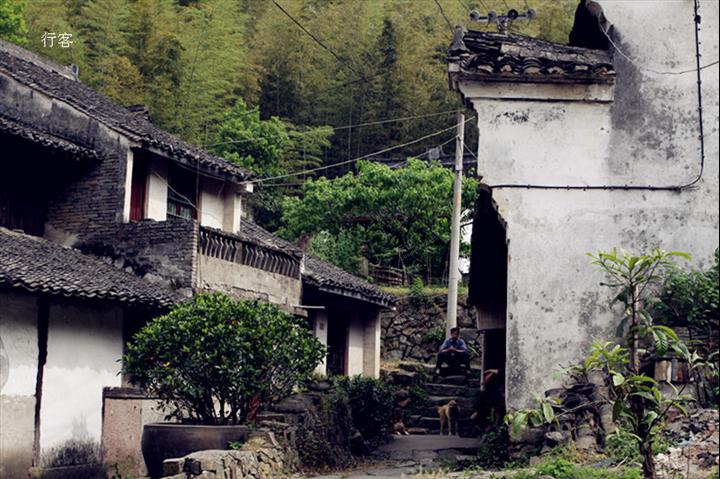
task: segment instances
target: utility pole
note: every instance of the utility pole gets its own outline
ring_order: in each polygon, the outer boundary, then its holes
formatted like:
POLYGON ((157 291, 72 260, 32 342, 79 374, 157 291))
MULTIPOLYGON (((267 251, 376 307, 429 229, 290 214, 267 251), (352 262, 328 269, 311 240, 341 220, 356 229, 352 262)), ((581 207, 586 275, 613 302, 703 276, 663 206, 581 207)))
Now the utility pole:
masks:
POLYGON ((450 329, 456 327, 457 323, 457 311, 459 278, 459 262, 460 228, 461 212, 463 160, 464 142, 464 114, 458 112, 457 117, 457 134, 456 139, 453 198, 453 207, 451 223, 451 239, 450 250, 448 295, 446 319, 447 323, 447 334, 449 335, 450 329))

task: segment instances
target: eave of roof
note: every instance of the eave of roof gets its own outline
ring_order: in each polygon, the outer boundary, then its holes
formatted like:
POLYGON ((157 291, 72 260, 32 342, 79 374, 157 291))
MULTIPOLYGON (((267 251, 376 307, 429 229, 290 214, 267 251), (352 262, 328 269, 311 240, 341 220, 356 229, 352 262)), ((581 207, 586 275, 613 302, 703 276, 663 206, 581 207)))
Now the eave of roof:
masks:
POLYGON ((59 66, 46 59, 15 45, 0 40, 0 72, 29 87, 66 103, 94 119, 143 146, 153 147, 163 151, 175 160, 199 167, 201 172, 233 181, 243 181, 253 177, 251 173, 220 157, 211 154, 155 126, 142 115, 121 106, 72 77, 59 66))
POLYGON ((100 159, 96 151, 79 145, 71 141, 41 130, 34 126, 27 125, 4 117, 0 113, 0 132, 30 141, 48 148, 68 153, 71 158, 75 160, 85 160, 94 161, 100 159))
POLYGON ((122 304, 135 305, 163 309, 184 300, 177 292, 160 285, 146 281, 128 272, 118 269, 95 257, 83 254, 78 250, 43 239, 0 227, 0 285, 35 293, 90 300, 105 300, 122 304))
POLYGON ((607 51, 590 49, 559 44, 521 35, 471 31, 458 27, 452 44, 448 52, 447 61, 452 65, 450 75, 457 80, 471 79, 476 81, 499 82, 549 83, 614 83, 615 75, 611 54, 607 51))
POLYGON ((274 235, 252 222, 243 221, 239 235, 247 239, 287 251, 291 251, 295 254, 304 255, 304 263, 303 282, 313 286, 325 292, 355 299, 384 307, 388 307, 395 303, 397 299, 394 295, 387 293, 363 279, 353 275, 330 263, 314 256, 305 254, 295 245, 274 235))

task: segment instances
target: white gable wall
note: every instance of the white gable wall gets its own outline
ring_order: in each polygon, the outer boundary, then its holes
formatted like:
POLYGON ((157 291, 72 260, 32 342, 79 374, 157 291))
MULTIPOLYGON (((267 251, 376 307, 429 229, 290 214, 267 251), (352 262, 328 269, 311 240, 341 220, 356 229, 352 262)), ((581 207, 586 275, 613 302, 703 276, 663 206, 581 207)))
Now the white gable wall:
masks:
MULTIPOLYGON (((560 380, 551 372, 583 357, 594 336, 611 338, 620 312, 609 310, 610 291, 599 285, 604 276, 591 265, 586 253, 621 247, 640 253, 655 246, 694 254, 693 266, 709 263, 718 241, 718 66, 702 70, 706 161, 703 177, 695 189, 681 192, 659 191, 580 191, 527 189, 495 189, 492 195, 507 226, 508 248, 507 399, 509 408, 529 406, 533 394, 556 386, 560 380)), ((657 75, 642 71, 615 53, 617 76, 614 92, 606 86, 582 87, 542 85, 460 83, 460 91, 471 101, 478 115, 480 172, 486 184, 669 185, 686 183, 696 178, 700 165, 696 75, 657 75)), ((640 64, 659 70, 679 70, 695 68, 693 1, 684 0, 675 2, 647 2, 601 1, 608 19, 614 26, 621 47, 640 64)), ((718 60, 718 2, 701 1, 703 64, 718 60)))

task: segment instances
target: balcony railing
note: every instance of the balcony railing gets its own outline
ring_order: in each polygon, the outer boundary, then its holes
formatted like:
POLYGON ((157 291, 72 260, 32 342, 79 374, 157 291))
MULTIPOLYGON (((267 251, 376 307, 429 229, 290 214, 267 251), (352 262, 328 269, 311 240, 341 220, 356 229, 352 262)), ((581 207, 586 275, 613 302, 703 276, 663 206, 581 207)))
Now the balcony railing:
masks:
POLYGON ((254 243, 233 235, 216 230, 200 227, 198 250, 203 255, 216 258, 235 263, 294 278, 300 279, 300 261, 292 255, 254 243))

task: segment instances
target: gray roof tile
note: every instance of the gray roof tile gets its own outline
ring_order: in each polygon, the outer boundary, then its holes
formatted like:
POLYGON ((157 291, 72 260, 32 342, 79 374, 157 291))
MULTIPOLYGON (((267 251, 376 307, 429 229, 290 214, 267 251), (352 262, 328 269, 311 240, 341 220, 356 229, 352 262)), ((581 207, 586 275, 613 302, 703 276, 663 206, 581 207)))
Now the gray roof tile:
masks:
POLYGON ((146 281, 132 274, 104 262, 98 258, 86 255, 77 250, 40 238, 13 231, 0 227, 0 285, 22 289, 27 291, 85 299, 95 298, 129 304, 135 304, 157 308, 169 307, 183 299, 180 295, 166 287, 146 281))

